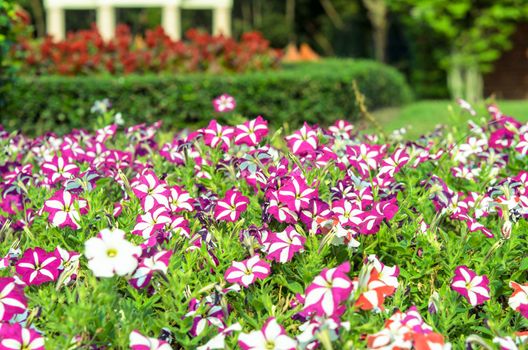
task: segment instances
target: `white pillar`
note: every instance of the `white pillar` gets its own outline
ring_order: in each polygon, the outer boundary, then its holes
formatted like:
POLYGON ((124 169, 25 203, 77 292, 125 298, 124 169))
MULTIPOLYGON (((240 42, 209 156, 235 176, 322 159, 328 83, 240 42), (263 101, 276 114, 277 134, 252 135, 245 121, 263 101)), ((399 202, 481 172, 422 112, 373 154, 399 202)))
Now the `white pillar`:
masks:
POLYGON ((47 9, 47 34, 51 35, 56 40, 63 40, 65 37, 65 22, 64 9, 60 7, 51 7, 47 9))
POLYGON ((226 36, 231 36, 231 7, 222 7, 220 8, 215 8, 213 11, 213 35, 217 35, 222 34, 226 36))
POLYGON ((166 34, 170 36, 174 40, 181 40, 181 12, 180 8, 173 4, 168 4, 163 7, 162 12, 162 26, 166 34))
POLYGON ((104 4, 99 6, 97 10, 97 27, 101 35, 104 40, 109 40, 113 38, 115 34, 115 12, 113 7, 109 5, 104 4))

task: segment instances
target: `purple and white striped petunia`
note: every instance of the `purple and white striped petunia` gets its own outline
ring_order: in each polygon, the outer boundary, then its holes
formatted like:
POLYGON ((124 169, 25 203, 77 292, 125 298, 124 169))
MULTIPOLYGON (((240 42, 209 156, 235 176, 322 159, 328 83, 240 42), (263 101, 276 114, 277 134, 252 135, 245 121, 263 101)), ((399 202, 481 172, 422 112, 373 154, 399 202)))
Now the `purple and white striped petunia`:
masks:
POLYGON ((233 261, 231 267, 228 268, 224 276, 227 282, 232 283, 239 283, 246 287, 252 284, 258 279, 265 279, 271 273, 270 266, 267 262, 260 259, 258 255, 254 255, 254 256, 241 262, 233 261))
POLYGON ((43 163, 41 167, 42 171, 49 179, 52 184, 54 184, 61 180, 66 180, 70 179, 74 177, 78 174, 79 168, 75 164, 67 162, 69 161, 63 157, 54 156, 51 161, 43 163))
POLYGON ((166 251, 164 250, 157 253, 150 257, 143 258, 139 263, 139 265, 129 281, 132 286, 138 289, 145 287, 149 284, 154 272, 158 271, 164 274, 168 273, 167 272, 168 266, 170 258, 172 255, 172 251, 166 251))
POLYGON ((140 177, 132 188, 134 193, 141 201, 144 210, 149 211, 158 206, 168 207, 168 199, 170 192, 165 183, 159 179, 153 171, 148 170, 140 177))
POLYGON ((245 211, 249 203, 249 199, 241 194, 240 192, 235 189, 231 189, 226 192, 225 197, 217 202, 214 213, 215 220, 221 220, 230 222, 234 222, 239 219, 241 213, 245 211))
POLYGON ((18 261, 16 265, 16 272, 21 277, 22 281, 28 285, 39 285, 47 282, 54 281, 58 278, 60 272, 59 269, 62 263, 59 255, 55 252, 48 253, 43 249, 39 247, 27 249, 18 261))
POLYGON ((260 330, 253 331, 249 333, 240 333, 238 340, 238 344, 242 350, 259 350, 263 349, 276 350, 295 350, 297 345, 296 341, 288 336, 282 326, 278 324, 274 317, 269 317, 260 330))
POLYGON ((65 190, 62 189, 54 193, 52 197, 45 201, 43 210, 49 213, 49 219, 53 225, 60 228, 69 227, 75 230, 80 228, 79 222, 80 220, 80 214, 86 214, 88 211, 88 205, 87 201, 65 190), (79 208, 79 212, 76 208, 76 202, 79 208))
POLYGON ((172 350, 172 347, 165 341, 154 338, 150 338, 142 335, 139 331, 135 330, 130 333, 129 339, 130 343, 130 349, 133 350, 172 350))
POLYGON ((292 260, 293 256, 295 253, 303 250, 306 238, 297 232, 293 226, 288 226, 284 231, 272 234, 268 237, 268 246, 266 259, 277 261, 275 262, 285 263, 292 260))
POLYGON ((2 338, 0 344, 0 349, 5 350, 45 350, 44 339, 36 330, 22 327, 18 322, 13 324, 2 324, 1 327, 2 338))
POLYGON ((308 287, 305 294, 304 313, 314 313, 319 316, 334 316, 341 311, 339 308, 341 303, 347 300, 353 288, 353 284, 347 275, 350 269, 350 264, 346 262, 336 267, 331 269, 324 268, 308 287))
POLYGON ((17 314, 21 314, 25 312, 27 308, 27 301, 23 291, 22 287, 16 284, 14 278, 8 277, 0 277, 0 321, 7 321, 11 319, 13 315, 17 314))
POLYGON ((474 306, 481 304, 490 299, 489 281, 487 276, 485 275, 480 276, 466 266, 458 266, 455 271, 455 276, 452 281, 451 286, 452 289, 466 298, 471 305, 474 306))
POLYGON ((268 131, 267 122, 260 115, 257 118, 246 122, 242 125, 238 125, 235 129, 235 137, 234 141, 236 145, 240 145, 245 144, 249 146, 255 146, 259 144, 263 138, 267 135, 268 131))

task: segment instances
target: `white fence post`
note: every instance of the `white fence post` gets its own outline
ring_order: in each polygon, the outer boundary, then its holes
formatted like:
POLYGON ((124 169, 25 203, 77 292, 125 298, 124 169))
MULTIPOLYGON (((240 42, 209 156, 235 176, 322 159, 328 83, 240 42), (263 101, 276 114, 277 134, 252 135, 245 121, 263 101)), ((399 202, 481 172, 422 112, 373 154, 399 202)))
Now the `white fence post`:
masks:
POLYGON ((63 40, 65 37, 65 17, 64 13, 65 11, 62 7, 55 6, 48 8, 47 13, 47 34, 53 36, 54 40, 63 40))
POLYGON ((115 34, 115 9, 111 5, 103 4, 97 8, 97 26, 100 33, 104 40, 109 40, 113 38, 115 34))

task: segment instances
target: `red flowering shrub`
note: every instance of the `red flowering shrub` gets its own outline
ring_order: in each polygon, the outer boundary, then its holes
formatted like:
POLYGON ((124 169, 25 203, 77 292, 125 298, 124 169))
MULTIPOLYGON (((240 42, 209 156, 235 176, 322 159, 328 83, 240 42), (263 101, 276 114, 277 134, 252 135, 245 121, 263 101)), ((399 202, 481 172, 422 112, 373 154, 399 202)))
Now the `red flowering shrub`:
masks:
POLYGON ((215 36, 192 29, 186 32, 184 41, 173 41, 160 26, 153 30, 147 30, 144 37, 133 36, 126 25, 118 25, 114 39, 107 41, 103 39, 94 25, 91 30, 84 30, 69 34, 65 40, 57 42, 48 37, 39 42, 33 42, 24 37, 20 39, 17 55, 22 55, 25 63, 22 70, 24 73, 37 74, 83 75, 97 73, 123 74, 134 73, 188 72, 209 71, 214 73, 228 71, 239 72, 272 68, 277 67, 282 53, 269 47, 269 43, 259 32, 244 33, 239 41, 221 35, 215 36))

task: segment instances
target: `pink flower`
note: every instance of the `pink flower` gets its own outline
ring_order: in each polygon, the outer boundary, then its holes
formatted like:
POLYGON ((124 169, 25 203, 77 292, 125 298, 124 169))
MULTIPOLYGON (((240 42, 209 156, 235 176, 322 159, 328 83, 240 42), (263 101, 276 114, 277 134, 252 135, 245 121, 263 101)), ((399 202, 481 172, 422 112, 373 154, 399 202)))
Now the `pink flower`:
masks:
POLYGON ((232 283, 240 283, 244 286, 247 287, 255 282, 256 279, 265 279, 271 273, 270 266, 267 262, 260 260, 259 255, 255 255, 249 259, 244 260, 241 262, 233 261, 231 266, 226 271, 224 276, 227 282, 232 283))
POLYGON ((145 287, 149 284, 154 272, 158 271, 166 275, 170 258, 172 255, 172 251, 160 251, 153 255, 153 256, 141 259, 138 267, 134 273, 129 281, 131 285, 138 289, 145 287))
POLYGON ((230 222, 234 222, 239 219, 241 213, 245 211, 249 203, 249 199, 241 194, 240 192, 235 189, 229 189, 226 193, 223 199, 219 200, 216 205, 214 212, 214 216, 216 220, 221 220, 230 222))
POLYGON ((349 146, 346 147, 346 151, 350 165, 364 178, 368 178, 371 170, 377 169, 383 157, 385 151, 386 145, 371 145, 363 143, 359 145, 349 146))
POLYGON ((306 123, 304 123, 303 127, 297 131, 293 134, 285 138, 287 142, 288 146, 295 155, 303 155, 308 153, 312 153, 316 150, 318 145, 318 141, 316 129, 312 128, 306 123))
POLYGON ((313 281, 306 289, 304 307, 304 312, 308 313, 312 312, 319 316, 335 316, 345 310, 339 310, 340 304, 347 300, 352 290, 352 283, 347 274, 350 269, 350 264, 346 262, 337 267, 330 269, 325 268, 313 281))
POLYGON ((255 146, 259 144, 262 140, 268 133, 267 121, 266 121, 260 116, 256 117, 258 118, 248 121, 241 125, 238 125, 235 130, 235 137, 234 141, 236 145, 240 145, 245 144, 249 146, 255 146))
POLYGON ((278 192, 278 199, 287 205, 289 209, 293 210, 297 212, 308 207, 311 199, 317 198, 317 190, 308 186, 303 178, 299 176, 293 176, 282 186, 278 192))
POLYGON ((276 262, 285 263, 291 260, 296 252, 303 251, 306 238, 297 232, 295 230, 293 226, 288 226, 284 231, 273 234, 268 238, 269 246, 267 250, 268 254, 266 258, 270 260, 275 260, 276 262))
POLYGON ((455 276, 452 281, 451 286, 452 289, 466 298, 471 305, 474 306, 481 304, 490 299, 489 290, 489 281, 486 275, 480 276, 466 266, 458 266, 455 271, 455 276))
POLYGON ((5 350, 22 350, 20 349, 29 350, 44 350, 44 338, 36 331, 32 329, 24 328, 18 323, 12 324, 2 324, 2 339, 0 343, 0 349, 5 350))
POLYGON ((27 308, 27 301, 22 288, 15 283, 15 279, 10 277, 0 277, 0 321, 7 321, 11 319, 15 314, 20 314, 24 313, 27 308))
POLYGON ((55 281, 59 275, 59 268, 62 262, 59 256, 53 252, 48 253, 41 248, 37 247, 26 250, 23 255, 18 261, 16 265, 16 271, 21 277, 22 281, 28 285, 39 285, 46 282, 55 281))
POLYGON ((278 193, 274 192, 270 194, 270 199, 267 211, 270 214, 279 222, 284 223, 294 224, 298 221, 298 216, 295 210, 290 209, 285 203, 281 202, 278 198, 278 193))
POLYGON ((49 177, 51 184, 54 184, 61 180, 67 180, 73 177, 78 174, 79 168, 74 163, 69 163, 67 159, 63 157, 54 156, 51 161, 43 163, 41 168, 43 173, 49 177))
POLYGON ((53 225, 60 228, 69 227, 75 230, 80 228, 79 222, 80 220, 80 214, 86 214, 88 211, 88 205, 87 201, 68 191, 62 189, 54 193, 54 194, 51 198, 45 201, 43 210, 49 213, 49 219, 53 225), (79 208, 79 213, 75 206, 76 201, 79 208))
POLYGON ((155 173, 149 169, 139 177, 136 184, 132 188, 134 193, 141 201, 144 211, 150 211, 155 205, 168 206, 168 198, 170 193, 165 183, 159 180, 155 173))
POLYGON ((240 333, 238 340, 238 344, 242 350, 259 350, 263 349, 276 350, 295 350, 297 345, 296 341, 288 336, 282 326, 278 324, 274 317, 269 317, 263 326, 262 330, 257 331, 253 331, 249 333, 240 333))
POLYGON ((345 120, 337 120, 333 125, 328 128, 328 129, 334 136, 335 137, 342 137, 348 139, 351 137, 351 133, 352 133, 354 129, 354 125, 353 125, 349 122, 345 120))
POLYGON ((236 106, 236 100, 231 96, 227 94, 223 94, 213 99, 213 106, 215 111, 219 113, 229 112, 234 110, 236 106))
POLYGON ((139 331, 135 330, 130 333, 129 339, 130 343, 130 349, 133 350, 172 350, 172 347, 165 341, 154 338, 150 338, 142 335, 139 331))
POLYGON ((215 120, 211 120, 207 127, 203 130, 204 140, 205 144, 211 147, 211 148, 215 148, 219 146, 225 151, 229 149, 234 132, 234 128, 230 127, 224 127, 215 120))
POLYGON ((379 175, 381 175, 393 177, 395 173, 399 172, 402 167, 408 163, 410 159, 409 155, 404 148, 397 148, 394 152, 389 158, 382 160, 380 168, 379 175))
POLYGON ((192 212, 194 209, 193 205, 194 201, 190 196, 188 192, 178 186, 171 186, 170 189, 170 194, 168 200, 168 206, 172 213, 176 213, 186 211, 192 212))
POLYGON ((169 213, 166 208, 161 206, 157 206, 149 211, 142 215, 138 215, 136 219, 136 224, 133 229, 132 234, 139 235, 144 238, 148 238, 152 236, 156 231, 164 229, 166 225, 170 224, 172 220, 169 213))
POLYGON ((512 281, 509 286, 514 289, 514 291, 508 301, 509 306, 516 311, 520 312, 523 317, 528 318, 528 283, 521 285, 517 283, 512 281))

